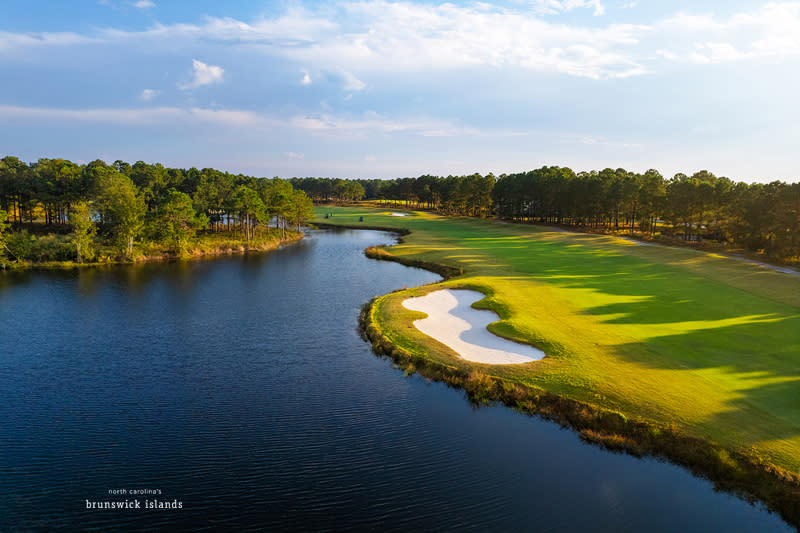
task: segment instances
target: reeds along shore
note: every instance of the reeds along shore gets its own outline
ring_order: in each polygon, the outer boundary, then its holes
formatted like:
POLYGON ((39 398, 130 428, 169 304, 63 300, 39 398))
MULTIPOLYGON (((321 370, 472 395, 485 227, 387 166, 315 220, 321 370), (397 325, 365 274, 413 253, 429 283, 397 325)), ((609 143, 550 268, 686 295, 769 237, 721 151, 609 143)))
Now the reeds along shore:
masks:
MULTIPOLYGON (((272 235, 268 238, 257 238, 247 241, 236 236, 213 234, 207 239, 197 239, 181 252, 165 250, 157 243, 151 243, 137 248, 137 253, 130 258, 115 258, 109 255, 98 254, 93 261, 77 262, 73 260, 48 259, 35 261, 27 260, 7 261, 0 265, 0 270, 55 269, 67 269, 89 267, 98 267, 137 263, 166 262, 182 260, 191 260, 241 254, 266 252, 274 250, 284 245, 301 240, 303 236, 302 232, 287 231, 285 236, 272 235)), ((66 256, 72 253, 69 243, 63 243, 62 247, 67 247, 66 256)), ((53 257, 60 257, 57 252, 53 257)))
POLYGON ((464 390, 469 401, 476 406, 499 402, 529 415, 536 415, 577 431, 583 440, 616 452, 624 452, 638 457, 649 456, 664 458, 687 468, 694 474, 708 479, 714 483, 715 488, 733 493, 749 501, 761 501, 793 526, 800 527, 800 477, 754 457, 727 450, 710 442, 682 435, 673 428, 660 426, 649 422, 629 420, 623 413, 612 411, 550 393, 542 389, 523 385, 491 376, 479 369, 467 371, 433 361, 424 355, 414 354, 394 346, 382 334, 371 315, 376 298, 362 306, 359 323, 362 335, 377 355, 388 357, 408 375, 415 373, 432 380, 444 383, 451 387, 464 390))
MULTIPOLYGON (((389 340, 375 320, 375 299, 366 304, 362 310, 360 320, 363 336, 371 345, 376 354, 390 357, 407 375, 418 373, 422 376, 464 390, 470 402, 476 405, 497 402, 531 415, 536 415, 574 429, 584 441, 598 445, 610 450, 638 456, 651 456, 666 459, 687 468, 696 475, 709 479, 719 489, 731 492, 751 501, 761 501, 791 524, 800 528, 800 477, 760 456, 757 451, 745 452, 728 449, 712 441, 686 435, 675 425, 628 418, 625 413, 565 397, 536 386, 523 385, 513 380, 490 375, 483 369, 466 364, 457 366, 434 360, 425 353, 398 347, 389 340)), ((382 246, 366 249, 367 256, 377 259, 395 261, 406 265, 429 269, 448 279, 465 273, 462 269, 404 256, 396 256, 382 246)))

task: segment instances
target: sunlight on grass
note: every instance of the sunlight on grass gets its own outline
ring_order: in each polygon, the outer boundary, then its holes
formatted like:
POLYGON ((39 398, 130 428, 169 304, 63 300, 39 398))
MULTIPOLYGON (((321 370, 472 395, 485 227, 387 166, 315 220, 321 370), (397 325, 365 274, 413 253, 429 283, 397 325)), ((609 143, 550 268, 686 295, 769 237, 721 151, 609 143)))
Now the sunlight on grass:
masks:
POLYGON ((765 315, 748 315, 716 320, 703 320, 676 322, 671 322, 643 325, 643 324, 621 325, 623 329, 629 328, 626 332, 644 340, 653 339, 658 337, 700 332, 721 328, 728 328, 732 326, 771 323, 786 320, 786 317, 780 317, 773 314, 765 315))
MULTIPOLYGON (((359 215, 376 226, 411 229, 403 244, 389 249, 392 254, 463 268, 466 273, 441 285, 479 290, 488 296, 480 305, 496 311, 502 320, 489 325, 491 332, 544 349, 548 356, 531 369, 490 369, 498 376, 611 409, 620 408, 626 415, 678 426, 689 434, 714 441, 733 449, 754 449, 784 467, 800 473, 800 278, 725 257, 689 250, 640 245, 614 237, 553 231, 522 224, 502 224, 466 218, 448 218, 418 211, 414 217, 395 217, 357 208, 325 208, 335 214, 332 221, 356 226, 359 215)), ((404 292, 387 296, 380 309, 381 320, 395 344, 451 365, 462 365, 453 354, 414 333, 400 305, 404 292)))
MULTIPOLYGON (((593 279, 598 277, 601 275, 574 274, 576 275, 564 274, 556 274, 552 275, 541 275, 535 276, 535 279, 548 280, 580 280, 593 279)), ((606 274, 602 276, 623 276, 627 273, 606 274)))
POLYGON ((504 243, 510 240, 522 240, 526 238, 522 236, 508 236, 506 237, 468 237, 464 239, 467 241, 480 241, 481 244, 504 243))
POLYGON ((777 376, 772 373, 766 371, 746 372, 735 372, 735 370, 730 370, 730 377, 733 381, 737 382, 741 388, 738 390, 746 390, 776 384, 787 384, 800 385, 800 376, 795 377, 783 376, 777 376))

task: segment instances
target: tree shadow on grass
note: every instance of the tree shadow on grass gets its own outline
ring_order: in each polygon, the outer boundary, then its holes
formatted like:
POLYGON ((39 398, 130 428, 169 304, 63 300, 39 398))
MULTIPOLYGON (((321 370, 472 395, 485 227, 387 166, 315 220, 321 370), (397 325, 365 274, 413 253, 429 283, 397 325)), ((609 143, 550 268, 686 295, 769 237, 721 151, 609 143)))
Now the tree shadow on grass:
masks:
POLYGON ((620 345, 617 350, 619 356, 656 368, 674 368, 695 369, 725 367, 737 372, 767 372, 782 376, 800 376, 800 315, 782 316, 775 314, 766 316, 750 315, 739 323, 700 321, 695 329, 650 338, 645 341, 620 345), (636 358, 635 353, 649 353, 641 358, 636 358))
MULTIPOLYGON (((736 439, 744 446, 751 446, 775 440, 792 439, 800 436, 800 415, 797 408, 800 404, 800 375, 793 379, 758 385, 744 391, 741 398, 728 402, 725 409, 708 418, 703 424, 714 427, 728 427, 738 429, 736 439), (755 409, 753 417, 748 417, 747 423, 743 423, 741 412, 755 409), (795 417, 789 416, 795 412, 795 417)), ((800 464, 800 457, 796 460, 800 464)))
MULTIPOLYGON (((594 268, 552 267, 533 279, 561 288, 597 292, 598 296, 620 301, 587 308, 582 311, 610 325, 616 333, 643 340, 609 347, 619 359, 640 366, 643 373, 651 369, 693 372, 707 387, 709 374, 717 379, 721 398, 719 407, 700 425, 724 429, 727 434, 735 436, 736 445, 747 447, 771 440, 800 438, 800 309, 696 276, 684 276, 679 283, 660 265, 632 265, 624 274, 605 271, 594 272, 594 268)), ((692 398, 691 380, 682 384, 677 377, 675 382, 663 382, 664 389, 674 389, 676 398, 692 398)), ((501 278, 505 281, 530 281, 524 275, 501 278)), ((685 407, 691 413, 691 403, 685 407)))
MULTIPOLYGON (((718 380, 721 395, 733 399, 723 400, 721 406, 697 425, 711 429, 712 434, 722 432, 734 446, 747 448, 771 441, 800 438, 800 317, 794 316, 771 322, 740 324, 659 337, 640 343, 632 343, 616 346, 615 353, 619 358, 642 366, 642 373, 650 369, 664 369, 694 373, 707 384, 709 379, 718 380)), ((690 395, 691 385, 687 382, 685 389, 679 378, 663 384, 666 389, 674 388, 676 395, 690 395)), ((796 466, 800 465, 800 460, 795 460, 796 466)), ((685 407, 691 411, 691 403, 685 407)))
MULTIPOLYGON (((699 391, 709 392, 719 387, 720 401, 693 423, 710 429, 709 434, 727 434, 728 445, 746 447, 800 437, 800 284, 800 280, 752 265, 744 265, 727 258, 713 258, 679 249, 631 248, 636 254, 626 252, 627 245, 609 245, 609 238, 563 234, 528 240, 491 238, 469 240, 473 253, 492 254, 501 259, 511 272, 502 281, 537 282, 561 289, 564 299, 572 298, 579 311, 609 325, 618 336, 642 340, 608 347, 622 360, 640 366, 643 374, 649 369, 676 370, 675 381, 654 384, 675 391, 675 397, 689 404, 672 406, 692 413, 691 397, 699 391), (680 381, 681 372, 692 373, 685 383, 680 381)), ((537 301, 530 301, 534 315, 543 311, 537 301)), ((484 274, 468 270, 468 274, 484 274)))
MULTIPOLYGON (((504 247, 502 256, 505 263, 511 268, 521 272, 530 272, 530 280, 546 283, 559 288, 595 291, 599 295, 608 295, 611 303, 584 309, 586 313, 594 315, 613 315, 613 323, 642 324, 732 319, 745 316, 778 314, 784 316, 800 313, 800 309, 781 299, 777 301, 769 295, 757 294, 760 279, 764 274, 754 266, 747 282, 752 285, 753 292, 732 286, 722 281, 716 281, 678 267, 656 263, 616 253, 599 253, 589 248, 573 251, 562 248, 546 250, 538 245, 531 248, 504 247)), ((785 291, 800 290, 800 282, 786 280, 785 291)))

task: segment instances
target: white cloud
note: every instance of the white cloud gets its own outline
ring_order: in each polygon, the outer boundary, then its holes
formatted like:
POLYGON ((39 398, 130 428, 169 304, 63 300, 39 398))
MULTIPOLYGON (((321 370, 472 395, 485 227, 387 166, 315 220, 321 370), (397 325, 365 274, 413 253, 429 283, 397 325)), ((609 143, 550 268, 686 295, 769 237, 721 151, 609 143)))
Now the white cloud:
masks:
POLYGON ((293 7, 287 10, 287 12, 273 19, 261 19, 248 23, 228 17, 207 17, 204 24, 192 24, 180 23, 169 25, 158 23, 145 31, 125 31, 111 28, 103 31, 105 36, 123 39, 172 39, 231 41, 253 45, 263 45, 269 47, 279 47, 293 46, 314 41, 325 35, 333 35, 340 29, 339 25, 329 20, 323 15, 315 15, 305 9, 293 7))
POLYGON ((644 146, 640 143, 634 143, 617 140, 611 140, 605 137, 599 136, 572 134, 568 134, 557 137, 559 142, 569 144, 579 144, 591 146, 601 146, 618 148, 639 149, 644 146))
POLYGON ((177 123, 214 123, 222 125, 239 126, 267 123, 274 125, 275 121, 253 112, 240 110, 214 110, 196 107, 185 109, 173 107, 159 107, 139 109, 122 108, 69 109, 13 106, 0 105, 0 117, 5 119, 52 120, 76 121, 124 125, 147 125, 177 123))
POLYGON ((341 4, 347 23, 334 36, 322 35, 306 46, 272 50, 297 60, 325 65, 336 65, 355 76, 367 71, 384 71, 390 66, 394 72, 461 69, 482 66, 498 68, 520 67, 526 70, 553 71, 594 78, 625 77, 646 71, 626 48, 637 44, 648 27, 616 23, 603 28, 589 28, 550 23, 531 13, 521 12, 480 4, 457 6, 450 4, 432 5, 373 0, 365 2, 341 4))
POLYGON ((373 163, 377 161, 377 158, 374 156, 372 155, 368 155, 364 157, 364 161, 371 163, 373 163))
MULTIPOLYGON (((315 82, 309 72, 333 73, 344 91, 364 91, 375 74, 401 76, 410 73, 437 73, 480 68, 550 72, 594 79, 625 78, 658 70, 665 61, 702 64, 735 61, 768 56, 800 56, 800 2, 772 2, 724 18, 704 13, 682 12, 653 24, 596 24, 587 26, 558 22, 540 15, 544 13, 563 13, 581 8, 594 10, 595 15, 604 13, 604 4, 598 0, 533 0, 524 8, 509 8, 480 3, 462 5, 365 0, 348 1, 311 10, 292 6, 278 16, 245 22, 230 18, 209 17, 201 24, 157 24, 143 32, 103 29, 90 36, 68 33, 19 34, 0 32, 0 51, 23 47, 111 43, 135 46, 145 44, 179 46, 187 49, 208 42, 247 48, 249 52, 281 57, 295 62, 303 69, 302 86, 315 82)), ((178 86, 187 89, 223 81, 224 69, 193 60, 193 79, 178 86)), ((636 5, 633 0, 622 7, 636 5)))
POLYGON ((133 125, 142 124, 152 124, 179 117, 186 112, 179 109, 166 107, 142 109, 99 108, 91 109, 68 109, 10 106, 0 106, 0 117, 7 119, 20 118, 34 120, 38 119, 49 120, 70 120, 90 122, 133 125))
POLYGON ((605 14, 605 9, 600 0, 533 0, 532 5, 537 12, 544 14, 557 14, 570 11, 577 8, 593 8, 595 17, 605 14))
POLYGON ((27 33, 23 34, 0 31, 0 51, 28 47, 53 46, 72 46, 84 44, 102 43, 102 39, 85 36, 70 32, 55 32, 27 33))
POLYGON ((365 83, 357 78, 352 74, 350 72, 342 71, 342 75, 344 83, 343 88, 348 91, 360 91, 367 87, 365 83))
POLYGON ((224 78, 224 70, 218 66, 209 65, 193 58, 192 62, 193 66, 193 79, 187 83, 178 84, 179 89, 190 89, 215 83, 221 83, 224 78))
POLYGON ((147 9, 152 8, 156 6, 156 4, 150 0, 139 0, 131 4, 135 7, 141 9, 147 9))
MULTIPOLYGON (((200 42, 216 42, 232 44, 270 55, 285 57, 318 70, 340 72, 344 90, 361 91, 368 85, 362 80, 371 72, 385 72, 390 68, 393 73, 463 69, 481 66, 557 72, 600 79, 631 76, 646 71, 631 50, 649 30, 646 26, 616 24, 595 28, 551 23, 537 15, 535 11, 520 11, 479 3, 463 6, 446 3, 436 5, 380 0, 368 0, 361 2, 346 2, 314 12, 292 7, 279 17, 246 23, 235 19, 210 17, 202 24, 157 24, 145 31, 133 32, 110 28, 99 31, 97 39, 105 42, 130 43, 137 46, 149 42, 189 47, 200 42)), ((564 10, 593 6, 597 14, 602 13, 602 4, 592 0, 562 0, 555 3, 564 10)), ((220 79, 210 77, 211 71, 196 74, 196 79, 183 85, 188 88, 220 79)))
POLYGON ((296 159, 294 160, 300 159, 304 159, 305 155, 303 153, 287 152, 284 154, 290 159, 296 159))
POLYGON ((275 120, 271 118, 252 111, 241 110, 209 109, 196 107, 187 110, 191 117, 207 122, 214 122, 222 124, 240 126, 252 126, 261 123, 265 125, 272 125, 277 124, 275 120))
POLYGON ((742 53, 733 45, 729 43, 719 43, 709 42, 697 45, 697 55, 703 58, 700 62, 707 60, 710 62, 715 63, 745 59, 749 54, 742 53))
POLYGON ((709 14, 695 14, 679 13, 663 21, 662 25, 668 27, 675 27, 673 29, 688 31, 701 31, 716 30, 724 27, 724 25, 714 20, 713 16, 709 14))
POLYGON ((145 89, 141 92, 140 97, 140 99, 146 101, 152 100, 155 97, 159 94, 160 94, 160 91, 152 89, 145 89))
POLYGON ((327 81, 335 85, 339 85, 344 91, 360 91, 366 88, 366 83, 356 77, 351 73, 342 69, 335 69, 333 70, 324 70, 323 73, 327 81))
POLYGON ((725 19, 717 18, 710 14, 694 14, 680 13, 666 20, 660 25, 662 30, 672 35, 674 44, 668 49, 658 50, 658 54, 667 59, 674 61, 701 64, 729 62, 764 57, 787 57, 800 55, 800 2, 769 2, 752 11, 737 13, 725 19))
POLYGON ((368 112, 358 116, 344 116, 331 113, 315 114, 302 114, 286 117, 281 117, 253 111, 228 109, 157 107, 140 109, 119 108, 72 109, 10 106, 0 105, 0 119, 10 120, 14 119, 56 121, 73 121, 125 125, 187 124, 210 123, 240 128, 245 127, 256 130, 281 128, 301 131, 308 134, 360 138, 399 133, 426 137, 461 136, 521 135, 517 131, 479 129, 457 125, 447 121, 425 117, 408 119, 395 119, 372 112, 368 112))
POLYGON ((527 133, 509 130, 480 129, 456 124, 440 119, 425 117, 396 119, 384 116, 374 112, 367 112, 357 116, 350 116, 338 115, 331 113, 296 115, 288 119, 287 126, 291 128, 315 135, 327 135, 339 138, 344 136, 352 138, 366 138, 381 135, 401 134, 424 137, 499 136, 518 136, 527 133))

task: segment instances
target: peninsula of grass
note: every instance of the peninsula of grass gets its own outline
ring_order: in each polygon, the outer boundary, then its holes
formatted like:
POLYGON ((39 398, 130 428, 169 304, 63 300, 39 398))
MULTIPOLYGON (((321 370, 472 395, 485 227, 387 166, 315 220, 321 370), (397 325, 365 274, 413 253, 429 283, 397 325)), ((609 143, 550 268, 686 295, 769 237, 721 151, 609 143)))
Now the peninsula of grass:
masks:
POLYGON ((448 279, 439 284, 398 291, 376 299, 365 311, 362 321, 376 350, 390 355, 408 369, 464 388, 475 400, 499 400, 529 412, 538 413, 577 428, 584 439, 618 449, 667 457, 716 482, 720 487, 763 500, 793 524, 800 524, 800 277, 732 258, 688 249, 648 246, 610 236, 564 232, 535 226, 469 218, 444 217, 419 211, 398 218, 389 211, 366 207, 325 207, 317 210, 317 221, 328 212, 326 223, 354 227, 368 226, 409 231, 395 247, 372 249, 369 256, 420 266, 437 264, 448 279), (443 345, 409 325, 423 314, 403 308, 402 301, 443 287, 475 289, 488 296, 475 305, 494 310, 502 319, 489 326, 493 333, 538 347, 548 355, 542 360, 521 365, 493 366, 467 362, 443 345))

